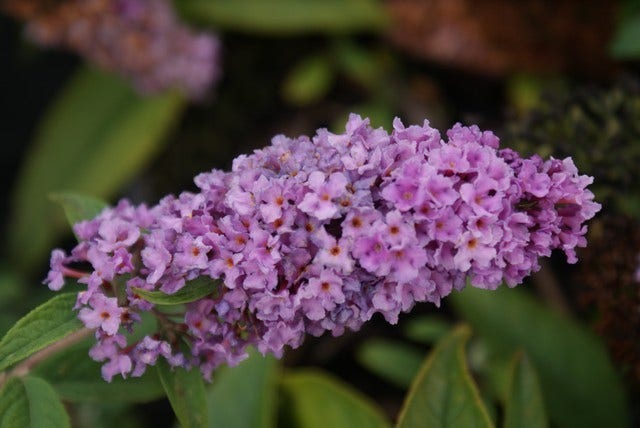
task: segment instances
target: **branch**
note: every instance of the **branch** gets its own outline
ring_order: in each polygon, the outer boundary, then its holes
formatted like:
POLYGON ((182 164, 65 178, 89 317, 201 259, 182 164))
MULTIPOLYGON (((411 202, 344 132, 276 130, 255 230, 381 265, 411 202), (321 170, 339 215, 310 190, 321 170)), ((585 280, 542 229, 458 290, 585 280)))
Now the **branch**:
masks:
POLYGON ((25 376, 30 372, 32 368, 50 357, 54 354, 79 342, 90 334, 93 330, 87 328, 83 328, 50 345, 32 355, 16 366, 9 372, 0 373, 0 389, 8 379, 15 376, 25 376))

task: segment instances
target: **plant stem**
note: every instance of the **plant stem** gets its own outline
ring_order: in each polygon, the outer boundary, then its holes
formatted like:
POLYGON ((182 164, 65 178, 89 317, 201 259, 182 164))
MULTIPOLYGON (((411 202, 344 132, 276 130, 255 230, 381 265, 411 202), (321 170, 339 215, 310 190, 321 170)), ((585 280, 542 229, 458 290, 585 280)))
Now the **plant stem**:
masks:
POLYGON ((79 342, 86 337, 93 331, 87 328, 83 328, 46 347, 27 358, 8 372, 0 373, 0 389, 8 379, 15 376, 24 376, 28 374, 32 368, 50 357, 54 354, 79 342))

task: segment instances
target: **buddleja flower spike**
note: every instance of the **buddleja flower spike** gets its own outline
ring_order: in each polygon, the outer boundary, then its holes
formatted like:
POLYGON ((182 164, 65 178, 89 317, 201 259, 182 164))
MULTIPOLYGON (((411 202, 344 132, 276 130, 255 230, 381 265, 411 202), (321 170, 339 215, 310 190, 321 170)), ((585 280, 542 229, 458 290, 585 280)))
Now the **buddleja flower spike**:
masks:
POLYGON ((576 261, 575 247, 585 246, 586 223, 600 208, 587 188, 593 178, 579 175, 571 159, 521 158, 515 151, 498 148, 498 139, 493 133, 457 124, 447 132, 446 140, 425 121, 423 125, 406 127, 396 118, 392 134, 370 127, 368 120, 352 114, 342 135, 320 129, 313 138, 275 136, 271 146, 234 160, 231 173, 214 170, 194 178, 200 192, 165 197, 155 207, 135 206, 124 200, 91 220, 75 224, 74 231, 81 241, 67 257, 61 250, 53 251, 47 285, 60 290, 72 264, 85 261, 92 268, 77 281, 87 286, 78 296, 79 317, 88 328, 94 329, 97 341, 90 356, 104 362, 103 377, 109 381, 115 374, 139 376, 161 356, 175 366, 198 366, 207 378, 222 363, 233 365, 245 358, 248 345, 280 357, 285 346, 299 347, 306 334, 319 335, 327 331, 339 336, 346 329, 357 330, 377 312, 394 324, 400 313, 425 300, 438 305, 441 299, 468 282, 475 287, 493 289, 503 282, 513 287, 539 268, 538 258, 560 248, 571 264, 576 261), (144 296, 145 292, 179 293, 206 278, 212 284, 204 295, 188 303, 179 318, 164 313, 144 296), (122 331, 136 328, 142 312, 151 312, 158 318, 159 332, 128 344, 122 331))

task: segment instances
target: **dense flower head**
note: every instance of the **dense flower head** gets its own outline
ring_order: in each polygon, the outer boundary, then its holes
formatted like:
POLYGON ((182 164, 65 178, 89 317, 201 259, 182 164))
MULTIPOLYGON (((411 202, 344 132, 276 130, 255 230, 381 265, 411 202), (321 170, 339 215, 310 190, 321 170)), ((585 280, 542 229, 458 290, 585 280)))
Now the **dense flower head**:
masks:
POLYGON ((445 139, 425 121, 423 125, 406 127, 396 118, 392 134, 371 127, 368 120, 352 114, 342 135, 320 129, 313 138, 276 136, 269 147, 235 158, 231 173, 214 170, 195 177, 199 192, 164 197, 155 207, 134 206, 125 200, 91 220, 74 225, 80 241, 68 257, 57 250, 52 254, 52 270, 45 282, 57 290, 73 263, 88 262, 92 269, 79 280, 88 286, 78 296, 79 315, 87 327, 96 329, 97 344, 92 356, 106 363, 102 372, 108 380, 117 373, 139 375, 161 355, 176 365, 197 365, 207 377, 220 363, 235 364, 246 357, 246 347, 255 345, 261 352, 281 355, 285 346, 298 347, 306 335, 342 334, 345 329, 357 330, 377 312, 393 324, 418 301, 439 304, 442 298, 468 284, 492 290, 504 282, 513 287, 539 268, 538 258, 560 248, 571 263, 576 261, 575 247, 585 246, 586 223, 600 208, 587 188, 593 178, 579 175, 571 159, 522 158, 514 151, 498 148, 499 140, 493 133, 458 124, 448 131, 445 139), (173 319, 138 294, 136 288, 174 294, 202 276, 222 280, 210 295, 188 304, 183 318, 173 319), (119 331, 134 328, 141 312, 152 311, 160 319, 157 335, 129 345, 119 331), (180 349, 178 338, 186 338, 189 347, 180 349))
POLYGON ((53 3, 40 0, 40 6, 36 0, 8 0, 4 6, 5 10, 27 21, 26 32, 30 38, 41 45, 59 47, 76 52, 101 68, 118 73, 129 80, 142 94, 152 94, 171 88, 177 88, 194 98, 199 98, 219 76, 220 48, 218 39, 211 34, 194 32, 179 22, 169 0, 67 0, 53 3))

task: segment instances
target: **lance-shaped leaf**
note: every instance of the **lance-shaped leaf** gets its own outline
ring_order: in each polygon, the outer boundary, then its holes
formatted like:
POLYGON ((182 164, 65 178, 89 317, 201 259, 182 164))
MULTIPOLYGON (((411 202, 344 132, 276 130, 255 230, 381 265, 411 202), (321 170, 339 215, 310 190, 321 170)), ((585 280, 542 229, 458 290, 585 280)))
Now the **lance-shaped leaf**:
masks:
POLYGON ((407 388, 419 370, 424 357, 424 353, 413 347, 400 342, 380 339, 374 339, 365 342, 357 351, 357 359, 362 365, 380 377, 401 388, 407 388))
POLYGON ((218 29, 224 29, 254 33, 283 34, 310 33, 340 33, 379 30, 386 24, 387 18, 384 10, 378 0, 215 0, 178 0, 174 3, 184 17, 204 25, 210 25, 218 29))
POLYGON ((416 378, 406 398, 398 420, 397 428, 438 427, 494 427, 481 399, 478 390, 469 373, 465 353, 465 345, 470 335, 469 329, 464 326, 455 329, 451 334, 441 340, 427 358, 416 378))
POLYGON ((282 92, 283 97, 288 103, 299 106, 311 104, 318 101, 324 97, 329 90, 334 79, 335 72, 332 65, 331 59, 328 55, 315 54, 305 58, 293 67, 283 83, 282 92))
POLYGON ((403 332, 409 339, 426 344, 433 344, 446 335, 452 328, 451 324, 441 317, 430 315, 425 315, 409 319, 405 324, 403 332))
POLYGON ((58 340, 62 339, 83 327, 82 323, 77 318, 76 312, 72 309, 76 302, 76 293, 64 293, 56 296, 30 312, 17 322, 6 334, 0 342, 0 371, 17 362, 31 355, 58 340))
POLYGON ((214 375, 214 379, 207 396, 207 404, 210 428, 226 427, 243 428, 271 428, 276 427, 277 390, 280 367, 278 360, 271 356, 264 357, 256 352, 251 352, 249 358, 241 363, 237 367, 218 369, 214 375))
POLYGON ((42 260, 56 238, 67 229, 60 209, 47 198, 51 192, 70 191, 95 195, 100 198, 112 196, 125 183, 161 148, 161 142, 178 117, 185 103, 183 97, 175 93, 145 98, 139 96, 123 81, 112 75, 94 70, 82 69, 68 84, 47 111, 41 122, 18 179, 13 204, 14 209, 9 230, 9 247, 13 265, 24 271, 42 260))
POLYGON ((386 61, 382 61, 376 54, 376 52, 362 46, 349 39, 339 39, 333 44, 332 51, 335 58, 336 64, 347 77, 373 92, 382 87, 388 85, 388 81, 384 76, 388 74, 388 70, 385 69, 386 61))
POLYGON ((185 286, 173 294, 167 294, 160 291, 150 291, 139 288, 133 287, 132 290, 147 301, 159 305, 174 305, 188 303, 202 298, 210 294, 216 293, 221 286, 221 281, 212 279, 208 277, 203 276, 190 281, 186 282, 185 286))
POLYGON ((45 381, 36 377, 26 377, 22 378, 14 377, 9 379, 0 392, 0 428, 70 428, 69 418, 63 406, 52 387, 45 381))
POLYGON ((371 428, 386 427, 390 425, 381 413, 370 400, 346 384, 328 374, 317 371, 307 370, 287 373, 283 378, 282 384, 288 395, 290 408, 296 423, 295 427, 306 428, 323 428, 327 427, 338 428, 371 428))
POLYGON ((157 365, 159 377, 179 423, 181 424, 182 428, 203 428, 208 426, 206 402, 206 393, 203 379, 201 373, 196 367, 188 371, 182 368, 171 369, 163 359, 157 365))
POLYGON ((50 195, 51 200, 60 204, 64 210, 69 225, 72 226, 77 223, 84 220, 89 220, 95 217, 107 207, 106 202, 96 198, 89 196, 71 192, 57 192, 50 195))
POLYGON ((489 344, 502 352, 512 352, 519 348, 523 348, 537 369, 550 419, 558 426, 583 428, 609 426, 624 427, 629 425, 624 390, 602 343, 590 332, 576 323, 549 310, 520 290, 504 288, 490 291, 467 287, 464 291, 450 296, 455 308, 477 331, 489 344))
POLYGON ((505 417, 504 428, 545 428, 549 426, 546 415, 545 407, 541 389, 537 375, 530 361, 524 353, 518 352, 515 357, 512 365, 505 409, 505 417))

